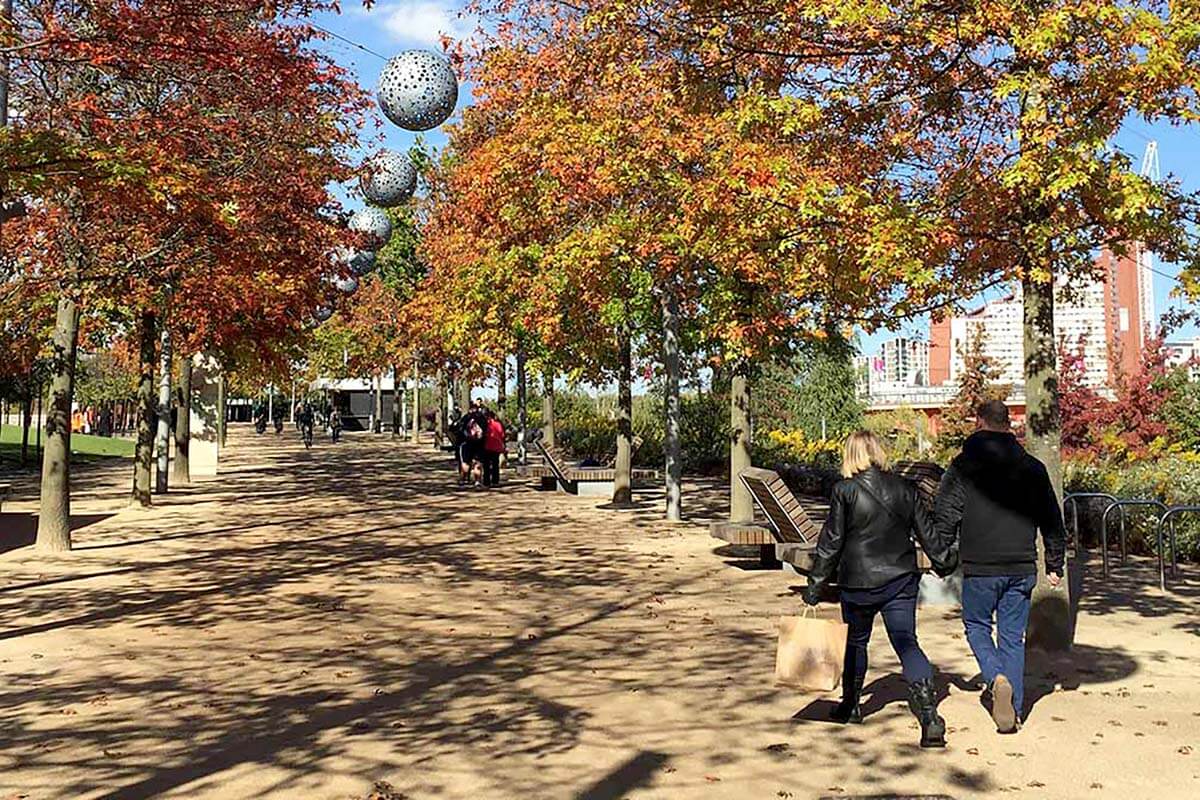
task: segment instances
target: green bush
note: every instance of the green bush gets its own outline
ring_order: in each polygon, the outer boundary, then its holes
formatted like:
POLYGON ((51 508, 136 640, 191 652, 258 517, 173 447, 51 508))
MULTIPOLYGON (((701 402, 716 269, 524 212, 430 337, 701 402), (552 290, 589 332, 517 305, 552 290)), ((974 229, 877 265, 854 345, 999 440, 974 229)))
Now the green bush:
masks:
MULTIPOLYGON (((558 392, 555 397, 556 442, 578 460, 591 459, 602 461, 614 453, 617 430, 617 403, 614 395, 591 396, 581 392, 558 392)), ((681 456, 685 472, 709 474, 725 469, 728 459, 728 398, 706 393, 684 395, 681 399, 681 456)), ((633 403, 632 430, 643 441, 634 458, 634 466, 662 469, 664 459, 665 413, 661 396, 657 393, 634 397, 633 403)), ((541 397, 530 401, 529 425, 531 429, 541 425, 541 397)), ((515 404, 510 398, 510 417, 515 420, 515 404)))

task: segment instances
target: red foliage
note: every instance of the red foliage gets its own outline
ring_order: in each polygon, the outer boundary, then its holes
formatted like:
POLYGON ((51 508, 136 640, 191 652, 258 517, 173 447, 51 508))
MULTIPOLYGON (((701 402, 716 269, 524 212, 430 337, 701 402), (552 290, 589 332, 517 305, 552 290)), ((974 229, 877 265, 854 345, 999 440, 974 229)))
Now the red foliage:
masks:
POLYGON ((1166 436, 1169 431, 1161 413, 1169 399, 1170 386, 1166 380, 1169 370, 1163 335, 1158 334, 1146 339, 1138 369, 1131 374, 1120 374, 1114 382, 1115 399, 1109 399, 1084 384, 1082 341, 1074 353, 1060 346, 1060 406, 1062 414, 1062 444, 1067 451, 1102 456, 1142 457, 1148 453, 1154 441, 1166 436))
POLYGON ((1098 442, 1098 435, 1110 422, 1111 402, 1086 383, 1084 348, 1085 338, 1081 335, 1074 350, 1068 348, 1066 341, 1060 341, 1058 357, 1059 367, 1059 397, 1062 425, 1062 446, 1066 452, 1089 450, 1098 442))

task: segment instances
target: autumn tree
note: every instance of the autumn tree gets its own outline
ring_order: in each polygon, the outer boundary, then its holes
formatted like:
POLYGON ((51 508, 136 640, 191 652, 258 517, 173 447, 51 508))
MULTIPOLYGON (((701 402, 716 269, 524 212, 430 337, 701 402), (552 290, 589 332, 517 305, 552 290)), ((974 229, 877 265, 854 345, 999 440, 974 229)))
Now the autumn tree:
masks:
POLYGON ((1098 425, 1098 415, 1104 415, 1108 401, 1088 383, 1084 351, 1085 337, 1081 336, 1072 348, 1067 341, 1060 341, 1058 354, 1059 374, 1059 399, 1062 418, 1062 446, 1066 451, 1085 450, 1094 444, 1103 425, 1098 425))
POLYGON ((1012 391, 1012 387, 999 381, 1005 366, 986 353, 987 333, 983 326, 976 325, 969 328, 966 340, 958 344, 958 355, 962 363, 956 382, 957 390, 950 403, 943 409, 941 430, 938 439, 939 449, 948 456, 955 454, 965 440, 975 429, 978 407, 984 403, 995 400, 1007 401, 1012 391))
MULTIPOLYGON (((69 420, 80 315, 112 305, 140 330, 145 406, 162 306, 168 295, 178 304, 171 321, 183 339, 220 349, 270 333, 301 329, 305 307, 314 306, 323 274, 331 271, 326 253, 343 237, 334 218, 320 212, 332 203, 326 185, 347 174, 341 151, 354 140, 350 126, 364 102, 341 72, 306 46, 313 29, 285 22, 318 7, 306 2, 267 6, 248 0, 157 0, 135 4, 30 3, 17 9, 15 34, 24 44, 12 58, 12 88, 27 111, 21 122, 27 131, 54 130, 72 158, 38 176, 39 205, 22 220, 22 230, 6 224, 5 235, 35 269, 26 278, 59 298, 53 354, 55 364, 39 526, 39 546, 69 548, 69 420), (271 82, 245 80, 246 73, 273 75, 271 82)), ((148 503, 148 425, 141 425, 134 500, 148 503)))

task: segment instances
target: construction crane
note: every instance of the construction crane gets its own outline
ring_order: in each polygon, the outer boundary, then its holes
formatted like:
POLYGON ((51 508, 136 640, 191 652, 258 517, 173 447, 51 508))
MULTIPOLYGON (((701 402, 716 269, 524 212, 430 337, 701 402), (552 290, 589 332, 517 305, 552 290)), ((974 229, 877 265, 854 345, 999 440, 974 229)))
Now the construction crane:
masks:
MULTIPOLYGON (((1138 266, 1137 272, 1139 311, 1139 317, 1142 322, 1143 338, 1154 334, 1158 324, 1155 312, 1155 303, 1153 283, 1154 264, 1152 252, 1142 244, 1138 242, 1135 255, 1138 266)), ((1140 175, 1156 183, 1162 182, 1157 141, 1149 138, 1143 156, 1140 175)))

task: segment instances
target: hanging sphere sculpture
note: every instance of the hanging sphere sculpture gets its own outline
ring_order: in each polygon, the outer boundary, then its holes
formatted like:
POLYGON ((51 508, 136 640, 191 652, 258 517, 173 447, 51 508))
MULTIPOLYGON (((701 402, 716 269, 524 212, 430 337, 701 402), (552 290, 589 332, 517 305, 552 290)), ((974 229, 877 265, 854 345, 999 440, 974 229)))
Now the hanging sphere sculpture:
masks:
POLYGON ((324 322, 331 318, 333 313, 332 309, 326 306, 322 306, 317 308, 314 314, 315 317, 318 322, 324 322))
POLYGON ((350 277, 340 278, 334 281, 334 285, 337 290, 348 295, 354 294, 357 290, 359 286, 358 278, 350 277))
POLYGON ((376 206, 391 207, 401 204, 411 198, 416 189, 417 179, 416 168, 408 156, 385 150, 370 158, 365 162, 360 184, 363 195, 368 202, 376 206))
POLYGON ((367 275, 375 268, 376 254, 372 251, 356 251, 348 261, 351 271, 357 276, 361 277, 367 275))
POLYGON ((350 230, 367 236, 371 243, 377 247, 384 245, 390 238, 392 231, 391 223, 385 212, 378 208, 368 207, 355 212, 350 218, 348 225, 350 230))
POLYGON ((413 131, 423 131, 437 127, 453 113, 458 98, 458 86, 456 76, 446 60, 430 52, 417 50, 403 52, 389 60, 381 73, 377 94, 380 107, 385 116, 399 127, 413 131))

